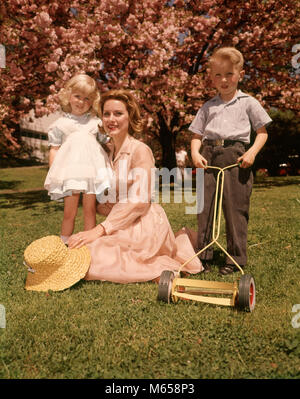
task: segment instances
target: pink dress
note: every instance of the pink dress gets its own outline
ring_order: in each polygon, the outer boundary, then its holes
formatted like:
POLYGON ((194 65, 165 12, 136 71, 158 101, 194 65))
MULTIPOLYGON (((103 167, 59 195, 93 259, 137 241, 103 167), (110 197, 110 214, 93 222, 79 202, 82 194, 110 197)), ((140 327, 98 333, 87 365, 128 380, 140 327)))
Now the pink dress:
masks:
MULTIPOLYGON (((109 157, 111 165, 116 177, 116 201, 97 205, 101 214, 107 215, 105 221, 101 223, 105 230, 106 234, 88 245, 91 253, 91 265, 85 279, 90 280, 104 280, 119 283, 144 282, 152 280, 160 276, 163 270, 178 270, 183 263, 193 256, 195 252, 188 235, 183 229, 176 238, 173 232, 167 217, 163 209, 159 204, 151 202, 151 168, 155 168, 153 155, 151 149, 146 145, 128 135, 113 161, 111 152, 109 157), (128 193, 124 195, 124 182, 128 193), (120 187, 122 187, 122 199, 120 195, 120 187), (141 192, 145 186, 145 192, 141 192)), ((183 270, 192 273, 198 273, 202 271, 203 267, 198 257, 196 257, 187 264, 183 270)))

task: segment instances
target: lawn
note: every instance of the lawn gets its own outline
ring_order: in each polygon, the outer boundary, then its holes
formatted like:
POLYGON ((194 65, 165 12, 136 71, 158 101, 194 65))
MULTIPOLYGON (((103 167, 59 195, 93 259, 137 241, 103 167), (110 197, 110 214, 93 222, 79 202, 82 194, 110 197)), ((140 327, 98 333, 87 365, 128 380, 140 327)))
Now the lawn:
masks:
MULTIPOLYGON (((23 263, 23 252, 27 245, 36 239, 49 234, 59 234, 63 208, 62 204, 52 202, 42 188, 47 169, 41 166, 20 168, 0 169, 1 244, 0 263, 0 311, 5 309, 6 328, 0 328, 0 379, 80 379, 85 378, 116 379, 242 379, 300 379, 300 306, 293 306, 300 303, 300 177, 269 178, 255 183, 252 196, 248 242, 249 261, 246 271, 255 277, 257 300, 254 312, 248 313, 232 308, 187 301, 169 304, 157 301, 157 284, 147 283, 122 285, 105 282, 80 282, 66 291, 42 293, 26 291, 24 285, 27 271, 23 263)), ((182 204, 174 203, 163 205, 174 231, 185 225, 196 229, 196 215, 186 215, 182 204)), ((224 258, 217 250, 213 272, 196 278, 223 281, 234 281, 239 275, 220 277, 217 271, 224 258)), ((76 232, 82 228, 82 213, 80 208, 76 224, 76 232)), ((224 242, 224 228, 220 240, 224 242)))

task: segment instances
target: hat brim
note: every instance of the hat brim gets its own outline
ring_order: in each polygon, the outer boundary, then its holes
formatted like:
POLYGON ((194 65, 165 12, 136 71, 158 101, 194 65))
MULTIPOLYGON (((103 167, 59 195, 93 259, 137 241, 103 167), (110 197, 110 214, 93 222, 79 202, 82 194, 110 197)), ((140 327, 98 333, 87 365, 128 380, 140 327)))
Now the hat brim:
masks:
POLYGON ((39 270, 38 272, 28 272, 25 286, 26 290, 39 291, 46 291, 50 290, 55 291, 60 291, 69 288, 85 276, 89 268, 91 260, 91 256, 89 250, 86 246, 84 246, 78 249, 69 249, 65 262, 56 270, 51 275, 46 271, 39 270))

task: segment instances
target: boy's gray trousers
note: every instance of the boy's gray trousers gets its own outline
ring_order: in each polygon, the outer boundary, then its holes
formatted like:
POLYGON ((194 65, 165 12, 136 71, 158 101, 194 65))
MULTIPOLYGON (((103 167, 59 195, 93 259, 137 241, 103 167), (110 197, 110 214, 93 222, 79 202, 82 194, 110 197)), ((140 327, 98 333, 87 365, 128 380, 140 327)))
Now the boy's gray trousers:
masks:
MULTIPOLYGON (((236 167, 226 170, 224 175, 223 210, 225 221, 226 229, 227 251, 240 266, 245 266, 247 262, 247 236, 249 213, 250 199, 253 181, 253 176, 251 168, 242 168, 236 167)), ((198 216, 198 251, 211 242, 215 195, 217 170, 211 169, 206 169, 204 175, 204 209, 198 216)), ((237 163, 237 158, 245 152, 245 145, 238 141, 226 147, 203 144, 201 148, 201 154, 208 161, 208 165, 222 167, 237 163)), ((213 249, 217 247, 213 245, 204 252, 199 255, 201 260, 211 260, 213 257, 213 249)), ((226 255, 226 264, 233 264, 233 262, 226 255)))

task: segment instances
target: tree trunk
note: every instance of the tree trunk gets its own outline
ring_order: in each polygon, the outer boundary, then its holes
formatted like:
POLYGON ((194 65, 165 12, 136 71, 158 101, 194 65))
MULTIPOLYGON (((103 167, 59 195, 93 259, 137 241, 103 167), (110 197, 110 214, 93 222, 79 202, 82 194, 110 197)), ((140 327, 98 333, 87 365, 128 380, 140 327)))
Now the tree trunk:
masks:
POLYGON ((167 125, 163 117, 159 111, 158 117, 159 119, 159 139, 162 149, 162 167, 168 168, 170 170, 177 166, 176 159, 175 151, 176 137, 176 133, 172 132, 170 128, 167 125))

